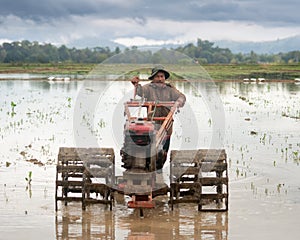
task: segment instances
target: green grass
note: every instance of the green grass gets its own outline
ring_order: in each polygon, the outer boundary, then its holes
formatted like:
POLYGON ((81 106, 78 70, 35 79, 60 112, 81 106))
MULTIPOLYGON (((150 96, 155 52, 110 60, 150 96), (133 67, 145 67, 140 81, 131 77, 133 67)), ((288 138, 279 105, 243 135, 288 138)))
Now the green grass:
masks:
POLYGON ((238 64, 234 65, 204 65, 205 70, 209 73, 212 78, 218 80, 241 80, 245 78, 264 78, 268 80, 293 80, 300 77, 300 64, 257 64, 253 65, 238 64))
POLYGON ((94 64, 82 64, 60 63, 53 63, 43 64, 19 63, 9 64, 1 63, 0 66, 0 73, 20 73, 41 74, 74 74, 86 74, 92 70, 94 66, 94 64))
MULTIPOLYGON (((179 65, 165 65, 166 69, 173 73, 171 78, 179 79, 183 76, 187 79, 192 79, 201 78, 206 79, 211 77, 214 80, 242 80, 245 78, 264 78, 267 80, 293 80, 296 78, 300 78, 300 64, 230 64, 226 65, 220 64, 212 64, 210 65, 193 65, 189 66, 179 65)), ((149 74, 152 65, 146 64, 141 65, 133 64, 120 64, 105 66, 107 65, 87 64, 63 63, 35 64, 20 63, 8 64, 0 63, 0 73, 21 73, 40 74, 51 75, 55 74, 72 75, 85 75, 94 70, 94 73, 113 74, 126 74, 129 79, 133 75, 142 73, 149 74)))

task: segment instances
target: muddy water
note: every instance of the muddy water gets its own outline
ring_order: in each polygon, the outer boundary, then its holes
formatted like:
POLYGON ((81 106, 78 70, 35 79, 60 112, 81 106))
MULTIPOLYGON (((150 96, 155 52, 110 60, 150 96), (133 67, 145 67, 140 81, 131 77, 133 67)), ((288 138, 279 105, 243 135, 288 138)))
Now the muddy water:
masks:
MULTIPOLYGON (((139 212, 127 208, 126 203, 129 199, 118 195, 112 212, 101 205, 89 206, 86 211, 81 211, 81 203, 71 203, 66 207, 60 204, 57 213, 54 209, 55 166, 59 146, 87 146, 114 147, 116 156, 116 175, 123 174, 118 153, 122 143, 122 130, 123 124, 122 103, 134 96, 131 85, 125 82, 87 82, 49 83, 45 81, 0 81, 0 181, 0 239, 241 239, 297 239, 299 235, 297 224, 300 213, 300 157, 300 103, 300 85, 292 83, 231 83, 203 84, 178 83, 177 87, 187 95, 188 103, 175 117, 174 132, 170 149, 217 148, 225 148, 228 157, 230 185, 229 212, 222 213, 197 212, 197 206, 180 203, 172 212, 167 202, 167 196, 155 198, 156 209, 146 210, 144 218, 139 218, 139 212)), ((164 179, 168 185, 168 162, 164 168, 164 179)))

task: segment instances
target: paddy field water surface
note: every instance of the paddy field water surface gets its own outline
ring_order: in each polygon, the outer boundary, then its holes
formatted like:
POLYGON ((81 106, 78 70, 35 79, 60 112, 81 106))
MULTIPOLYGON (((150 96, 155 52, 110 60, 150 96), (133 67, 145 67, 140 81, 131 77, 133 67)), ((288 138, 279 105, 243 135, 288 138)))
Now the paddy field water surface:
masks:
MULTIPOLYGON (((179 204, 172 212, 167 202, 168 196, 155 198, 157 208, 145 211, 145 217, 140 219, 138 211, 127 208, 126 203, 128 199, 118 195, 112 212, 101 205, 92 205, 82 212, 80 203, 72 203, 65 207, 59 203, 59 210, 55 213, 54 205, 56 162, 59 147, 90 146, 114 148, 116 157, 116 174, 121 175, 123 171, 119 154, 123 139, 123 102, 133 97, 132 84, 124 81, 81 81, 59 82, 16 80, 2 80, 0 84, 0 223, 1 239, 134 239, 138 237, 148 239, 263 239, 267 240, 286 239, 297 239, 299 235, 297 224, 300 211, 300 85, 293 83, 276 82, 252 83, 235 82, 201 83, 177 82, 173 84, 187 96, 187 104, 175 117, 174 131, 170 149, 222 148, 226 150, 229 167, 229 212, 197 212, 197 205, 179 204), (31 184, 27 183, 31 172, 31 184)), ((168 162, 164 168, 164 179, 168 185, 168 162)))

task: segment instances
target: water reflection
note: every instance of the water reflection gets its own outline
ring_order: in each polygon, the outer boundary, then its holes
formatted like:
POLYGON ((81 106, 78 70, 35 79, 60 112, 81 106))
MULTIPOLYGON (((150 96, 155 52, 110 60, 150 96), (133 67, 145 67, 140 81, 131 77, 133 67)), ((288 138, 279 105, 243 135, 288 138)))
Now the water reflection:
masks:
POLYGON ((32 89, 38 89, 51 91, 52 90, 62 90, 66 92, 76 91, 78 89, 80 82, 76 81, 68 82, 58 82, 40 81, 31 81, 30 80, 29 85, 32 89))
POLYGON ((83 83, 79 81, 63 82, 50 82, 45 80, 43 81, 36 80, 32 81, 25 81, 15 80, 13 81, 1 81, 1 82, 0 86, 4 87, 8 89, 15 90, 22 89, 22 88, 28 91, 41 90, 47 92, 53 89, 54 90, 62 90, 66 92, 77 91, 78 87, 83 83))
POLYGON ((116 206, 113 211, 105 210, 103 206, 97 206, 95 205, 88 207, 86 211, 80 211, 80 203, 63 208, 62 212, 58 212, 56 216, 56 239, 74 238, 75 239, 105 239, 109 240, 120 239, 130 239, 135 240, 144 239, 173 239, 177 240, 184 239, 195 239, 228 240, 228 212, 198 212, 193 206, 187 205, 183 205, 171 211, 167 206, 160 206, 156 209, 148 210, 144 218, 138 218, 139 214, 136 210, 128 209, 124 206, 116 206))
POLYGON ((41 79, 45 78, 45 75, 40 74, 36 74, 20 73, 13 74, 11 73, 0 73, 0 79, 3 80, 3 79, 8 80, 8 79, 13 80, 17 79, 20 80, 18 79, 26 80, 41 79))
POLYGON ((266 83, 246 83, 248 84, 241 82, 215 82, 216 85, 220 94, 223 95, 229 94, 233 92, 238 92, 238 93, 246 95, 250 93, 254 93, 261 94, 267 92, 274 92, 274 91, 282 93, 291 94, 299 93, 300 89, 300 85, 293 83, 276 82, 266 83))
POLYGON ((87 210, 81 212, 76 209, 65 209, 62 215, 58 214, 56 216, 56 239, 101 239, 112 240, 119 239, 115 237, 115 218, 114 214, 110 211, 103 211, 103 210, 87 208, 87 210))

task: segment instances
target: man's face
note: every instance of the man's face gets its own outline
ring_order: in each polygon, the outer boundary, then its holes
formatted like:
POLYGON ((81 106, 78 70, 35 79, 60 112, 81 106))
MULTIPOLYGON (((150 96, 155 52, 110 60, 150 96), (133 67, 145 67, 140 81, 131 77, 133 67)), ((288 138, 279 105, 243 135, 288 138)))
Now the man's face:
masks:
POLYGON ((158 72, 153 78, 153 82, 156 83, 165 83, 165 74, 162 72, 158 72))

